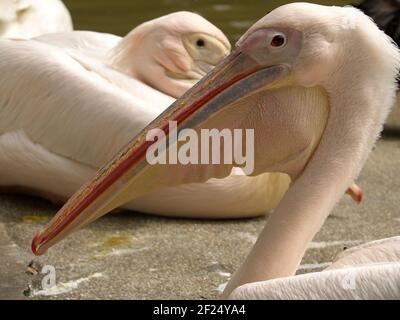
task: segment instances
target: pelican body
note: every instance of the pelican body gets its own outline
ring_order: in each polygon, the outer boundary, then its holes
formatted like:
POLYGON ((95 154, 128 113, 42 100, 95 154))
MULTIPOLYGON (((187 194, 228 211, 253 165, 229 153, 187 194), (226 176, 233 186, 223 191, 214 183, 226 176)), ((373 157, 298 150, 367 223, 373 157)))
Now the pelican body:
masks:
POLYGON ((73 30, 72 20, 68 10, 60 0, 0 0, 0 37, 9 38, 32 38, 43 34, 50 33, 68 32, 73 30))

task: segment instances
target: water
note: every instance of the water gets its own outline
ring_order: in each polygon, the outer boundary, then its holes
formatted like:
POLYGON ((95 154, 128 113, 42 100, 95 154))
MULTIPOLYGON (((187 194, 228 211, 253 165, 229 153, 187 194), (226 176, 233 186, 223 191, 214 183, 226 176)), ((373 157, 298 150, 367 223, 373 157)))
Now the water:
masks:
MULTIPOLYGON (((251 25, 271 10, 279 6, 294 1, 252 0, 169 0, 115 0, 111 1, 107 0, 63 0, 71 12, 74 20, 75 29, 82 30, 92 30, 102 32, 107 32, 119 35, 124 35, 137 25, 143 22, 172 12, 185 10, 199 13, 224 31, 224 32, 232 42, 236 41, 251 25)), ((312 1, 316 3, 328 5, 345 5, 350 3, 349 0, 338 0, 336 1, 312 1)))

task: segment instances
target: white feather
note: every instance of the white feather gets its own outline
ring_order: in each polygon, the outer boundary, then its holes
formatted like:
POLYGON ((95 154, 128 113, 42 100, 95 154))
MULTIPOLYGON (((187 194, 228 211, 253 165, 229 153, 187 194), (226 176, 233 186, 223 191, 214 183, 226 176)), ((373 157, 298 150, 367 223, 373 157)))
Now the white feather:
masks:
POLYGON ((231 295, 232 299, 358 299, 400 299, 400 236, 369 243, 343 251, 337 258, 332 265, 322 272, 311 273, 285 278, 280 278, 262 282, 250 283, 237 288, 231 295))

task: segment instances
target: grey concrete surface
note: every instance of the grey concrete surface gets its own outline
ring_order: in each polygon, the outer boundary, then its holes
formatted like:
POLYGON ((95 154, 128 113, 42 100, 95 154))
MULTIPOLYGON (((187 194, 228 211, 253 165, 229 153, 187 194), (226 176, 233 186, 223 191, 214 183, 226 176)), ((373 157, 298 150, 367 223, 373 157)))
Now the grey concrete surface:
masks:
MULTIPOLYGON (((70 237, 49 251, 47 255, 35 260, 44 265, 52 265, 56 268, 57 286, 51 289, 43 290, 32 288, 29 298, 23 295, 33 278, 25 274, 28 263, 34 258, 30 252, 30 241, 33 236, 58 209, 45 201, 29 197, 0 195, 0 299, 148 299, 152 298, 169 299, 201 299, 216 298, 223 285, 242 262, 265 223, 266 218, 224 221, 209 221, 168 219, 127 212, 108 215, 70 237)), ((400 138, 388 137, 378 143, 358 181, 364 192, 364 202, 360 207, 345 195, 312 243, 303 260, 300 272, 318 271, 329 263, 343 248, 372 240, 400 234, 400 138)))

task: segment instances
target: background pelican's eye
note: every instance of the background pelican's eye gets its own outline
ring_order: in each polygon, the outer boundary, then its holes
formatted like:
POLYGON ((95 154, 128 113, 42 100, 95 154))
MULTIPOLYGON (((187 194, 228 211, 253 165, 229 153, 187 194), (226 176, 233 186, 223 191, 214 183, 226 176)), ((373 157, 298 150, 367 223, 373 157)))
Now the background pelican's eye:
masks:
POLYGON ((286 43, 286 38, 285 36, 281 34, 278 34, 274 36, 271 41, 271 46, 276 48, 284 46, 286 43))
POLYGON ((204 47, 205 45, 205 41, 202 39, 198 39, 196 43, 197 46, 200 47, 204 47))

